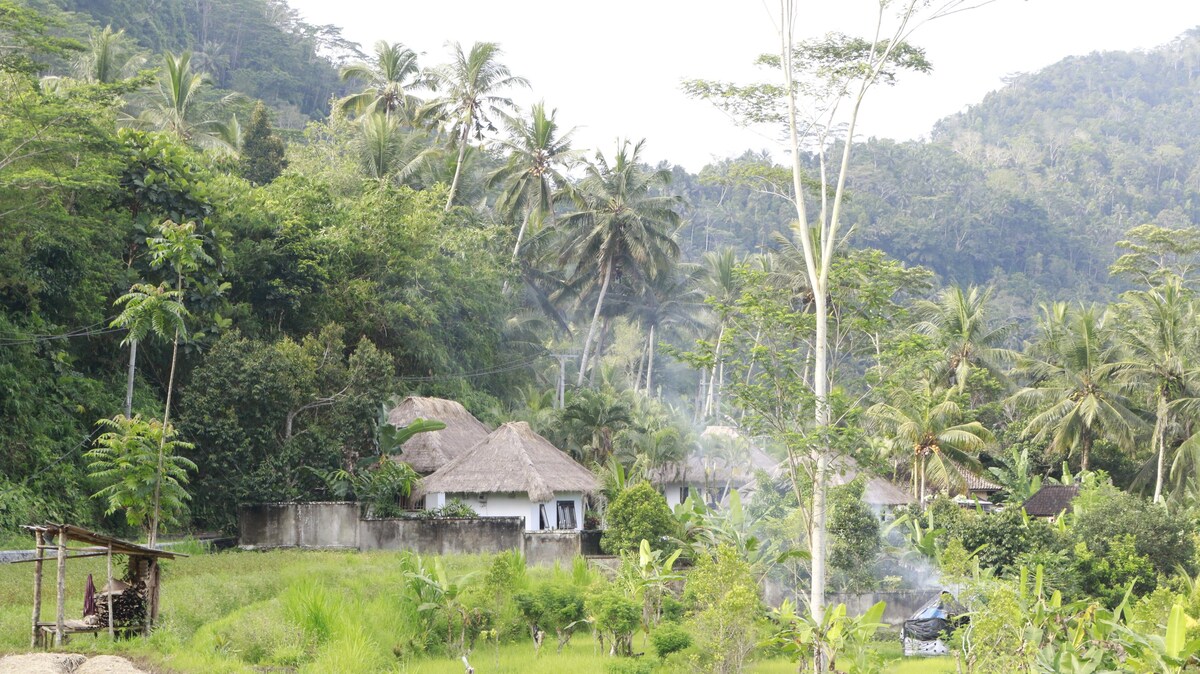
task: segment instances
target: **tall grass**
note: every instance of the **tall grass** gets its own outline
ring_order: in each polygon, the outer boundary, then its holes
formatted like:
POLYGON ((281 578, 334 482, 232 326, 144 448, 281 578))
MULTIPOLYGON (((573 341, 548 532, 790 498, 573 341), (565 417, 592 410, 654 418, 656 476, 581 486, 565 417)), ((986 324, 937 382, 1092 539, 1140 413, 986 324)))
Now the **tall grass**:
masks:
MULTIPOLYGON (((291 671, 304 674, 352 672, 358 674, 405 672, 460 674, 464 669, 457 656, 444 654, 445 622, 432 630, 426 629, 405 592, 404 557, 399 553, 275 552, 224 552, 177 559, 164 565, 161 620, 152 636, 113 643, 105 638, 77 637, 67 648, 79 652, 109 652, 128 655, 162 669, 178 673, 255 674, 265 671, 291 671)), ((592 635, 581 631, 559 655, 546 648, 536 659, 526 630, 515 630, 500 647, 480 641, 469 658, 479 672, 605 674, 612 660, 601 654, 592 635)), ((495 556, 452 556, 441 560, 449 577, 476 573, 476 591, 492 593, 486 581, 489 575, 519 578, 518 586, 550 580, 587 586, 600 581, 601 575, 578 559, 568 569, 525 568, 517 554, 494 565, 495 556)), ((0 565, 0 652, 28 651, 32 564, 0 565)), ((68 617, 80 617, 86 575, 104 578, 104 557, 73 560, 68 565, 68 617)), ((903 664, 896 672, 953 671, 953 663, 925 660, 903 664)), ((53 616, 55 600, 52 564, 43 587, 43 616, 53 616)), ((796 665, 780 660, 756 664, 752 671, 793 672, 796 665)))

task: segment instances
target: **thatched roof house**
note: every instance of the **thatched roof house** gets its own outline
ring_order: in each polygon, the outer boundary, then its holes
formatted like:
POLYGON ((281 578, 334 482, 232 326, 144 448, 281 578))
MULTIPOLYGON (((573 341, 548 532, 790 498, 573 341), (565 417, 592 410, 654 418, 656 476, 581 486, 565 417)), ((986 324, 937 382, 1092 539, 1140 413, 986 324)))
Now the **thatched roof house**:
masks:
POLYGON ((583 494, 597 492, 600 486, 595 475, 535 432, 524 422, 510 422, 499 427, 467 452, 456 457, 422 480, 417 490, 419 495, 426 495, 427 508, 439 508, 449 498, 460 498, 483 516, 525 516, 528 529, 580 529, 583 494), (544 507, 554 502, 550 509, 544 507))
POLYGON ((406 426, 417 419, 434 420, 447 424, 442 430, 418 433, 403 445, 399 460, 409 464, 418 474, 427 475, 463 454, 487 437, 489 429, 469 412, 458 402, 432 397, 408 396, 388 414, 388 423, 398 427, 406 426))
POLYGON ((761 449, 747 442, 732 426, 709 426, 700 436, 706 442, 705 449, 691 454, 681 461, 667 463, 651 469, 647 473, 647 478, 665 497, 670 508, 682 502, 692 493, 703 494, 705 502, 718 503, 723 501, 731 489, 740 490, 752 482, 756 471, 764 471, 774 477, 779 474, 779 462, 761 449))
POLYGON ((1025 502, 1022 506, 1027 514, 1034 517, 1054 518, 1071 509, 1072 503, 1079 493, 1079 485, 1052 485, 1048 484, 1043 486, 1025 502))
MULTIPOLYGON (((867 473, 863 495, 863 501, 872 507, 881 508, 895 508, 911 504, 914 500, 912 496, 887 479, 867 473)), ((853 481, 862 472, 861 468, 852 457, 846 456, 835 460, 830 472, 829 481, 829 486, 841 486, 853 481)))

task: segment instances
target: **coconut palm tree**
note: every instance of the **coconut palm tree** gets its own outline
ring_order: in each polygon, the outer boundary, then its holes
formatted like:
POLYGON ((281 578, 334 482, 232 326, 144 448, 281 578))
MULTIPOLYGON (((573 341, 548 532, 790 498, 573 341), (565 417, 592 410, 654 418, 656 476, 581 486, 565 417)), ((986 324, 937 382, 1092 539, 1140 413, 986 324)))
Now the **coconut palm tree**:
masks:
MULTIPOLYGON (((708 298, 720 305, 728 306, 735 300, 738 293, 738 286, 735 271, 742 262, 731 247, 715 251, 705 252, 701 263, 705 273, 702 278, 702 288, 708 298)), ((717 329, 714 367, 709 374, 709 381, 701 415, 706 418, 719 408, 720 392, 724 384, 724 363, 721 357, 726 326, 723 318, 717 320, 717 329)))
POLYGON ((88 49, 84 51, 74 64, 75 76, 82 80, 98 83, 111 83, 136 76, 139 69, 146 61, 145 56, 137 52, 135 44, 126 37, 123 30, 113 31, 110 24, 101 31, 94 32, 89 41, 88 49))
POLYGON ((464 53, 461 44, 452 42, 453 62, 433 68, 429 74, 433 83, 445 93, 429 104, 423 112, 423 117, 444 121, 457 144, 458 157, 445 208, 447 212, 452 205, 460 183, 466 146, 471 137, 481 140, 485 131, 495 131, 494 126, 489 116, 502 114, 515 109, 512 100, 499 94, 501 90, 514 87, 529 87, 526 78, 512 75, 509 69, 496 60, 502 52, 497 44, 489 42, 475 43, 468 53, 464 53))
POLYGON ((1046 353, 1044 357, 1025 356, 1020 360, 1018 371, 1031 381, 1029 385, 1013 394, 1011 401, 1037 404, 1041 410, 1028 421, 1024 433, 1038 442, 1049 440, 1051 449, 1069 454, 1079 451, 1081 458, 1081 471, 1088 471, 1090 452, 1097 437, 1107 437, 1127 446, 1132 443, 1134 432, 1141 424, 1114 376, 1119 369, 1119 353, 1096 307, 1082 307, 1069 311, 1059 307, 1043 307, 1043 315, 1051 318, 1043 322, 1043 339, 1029 351, 1046 353))
POLYGON ((396 117, 390 117, 380 111, 362 116, 358 122, 359 130, 352 142, 361 169, 367 177, 382 184, 390 182, 405 182, 435 154, 436 150, 426 144, 423 134, 418 131, 405 131, 396 117))
POLYGON ((1173 407, 1187 398, 1194 397, 1193 388, 1200 373, 1193 362, 1195 339, 1195 307, 1191 297, 1177 280, 1159 289, 1133 292, 1125 296, 1128 313, 1120 323, 1120 339, 1126 355, 1114 368, 1120 378, 1153 402, 1155 422, 1151 440, 1152 454, 1156 460, 1154 502, 1162 501, 1163 484, 1168 428, 1171 421, 1173 407))
POLYGON ((1002 382, 1006 380, 1002 368, 1016 359, 1016 353, 1001 346, 1015 326, 1010 323, 994 328, 988 316, 988 304, 992 294, 992 288, 982 289, 972 285, 964 291, 961 287, 955 286, 943 290, 934 301, 925 300, 916 302, 913 310, 921 320, 916 326, 919 331, 932 337, 945 355, 935 367, 934 378, 962 392, 973 368, 982 368, 1002 382))
POLYGON ((868 417, 886 436, 894 451, 911 454, 914 495, 923 505, 928 471, 932 463, 934 481, 949 489, 963 481, 959 466, 979 467, 975 454, 994 440, 990 431, 977 421, 959 423, 963 415, 955 389, 939 389, 927 380, 917 391, 902 391, 889 402, 881 402, 868 409, 868 417))
MULTIPOLYGON (((206 148, 220 148, 227 145, 227 141, 223 140, 218 130, 219 123, 214 120, 195 121, 195 104, 205 87, 210 85, 208 74, 196 72, 191 68, 191 52, 184 52, 178 56, 166 51, 155 94, 146 100, 147 106, 138 118, 140 124, 171 134, 184 141, 206 148)), ((232 92, 220 101, 224 104, 240 95, 232 92)))
POLYGON ((648 334, 644 354, 639 360, 638 372, 634 382, 635 391, 642 380, 642 364, 645 364, 644 392, 648 397, 653 395, 653 378, 657 340, 665 329, 680 328, 695 330, 701 327, 705 296, 700 284, 707 271, 702 265, 680 263, 645 283, 640 294, 635 299, 634 314, 648 334))
POLYGON ((496 210, 508 221, 515 222, 517 217, 523 217, 513 252, 513 261, 518 258, 522 241, 531 218, 544 219, 551 225, 553 217, 553 197, 555 190, 567 184, 566 177, 559 171, 575 156, 570 147, 574 128, 560 134, 554 109, 547 115, 544 102, 532 106, 529 120, 505 114, 504 121, 509 137, 499 144, 509 152, 508 164, 489 175, 486 185, 490 188, 500 187, 502 191, 496 203, 496 210))
POLYGON ((418 63, 418 55, 411 49, 399 43, 391 43, 381 40, 374 45, 374 62, 352 64, 341 69, 340 76, 343 81, 360 81, 366 85, 363 91, 345 98, 337 104, 345 112, 360 115, 381 112, 390 120, 394 115, 410 125, 415 120, 421 101, 410 93, 412 89, 421 86, 421 73, 418 63))
POLYGON ((584 177, 569 195, 577 209, 562 217, 560 223, 566 234, 559 263, 573 265, 573 283, 589 287, 600 281, 592 319, 583 347, 577 385, 581 385, 590 361, 591 349, 607 292, 615 277, 628 277, 632 280, 651 279, 670 267, 678 257, 679 249, 672 236, 680 221, 678 210, 684 203, 679 196, 657 193, 655 189, 669 185, 671 175, 667 170, 648 170, 639 162, 644 140, 632 145, 627 141, 619 143, 613 162, 609 162, 598 152, 593 163, 589 164, 584 177))
POLYGON ((134 284, 128 293, 118 298, 113 304, 122 308, 122 312, 111 322, 111 327, 124 328, 128 331, 121 345, 128 345, 130 350, 125 407, 125 418, 132 418, 132 405, 138 344, 152 334, 164 339, 185 328, 184 322, 188 314, 182 302, 182 292, 170 289, 165 283, 155 286, 147 284, 134 284))

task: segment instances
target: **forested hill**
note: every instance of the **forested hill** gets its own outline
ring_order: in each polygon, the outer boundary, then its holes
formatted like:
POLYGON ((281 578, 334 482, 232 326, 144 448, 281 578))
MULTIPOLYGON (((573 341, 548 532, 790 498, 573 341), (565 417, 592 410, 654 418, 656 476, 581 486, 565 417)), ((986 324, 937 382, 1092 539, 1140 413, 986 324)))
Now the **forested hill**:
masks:
MULTIPOLYGON (((324 117, 331 96, 345 93, 337 74, 340 61, 362 58, 358 45, 343 39, 340 26, 308 24, 282 0, 160 0, 152 3, 141 0, 53 0, 55 5, 100 28, 109 25, 133 38, 142 48, 154 53, 192 51, 194 67, 209 74, 218 88, 237 91, 253 99, 262 99, 276 110, 283 126, 303 127, 304 119, 324 117)), ((43 3, 29 2, 35 7, 43 3)))
MULTIPOLYGON (((1150 223, 1179 228, 1196 222, 1200 205, 1200 81, 1200 32, 1198 28, 1159 48, 1143 52, 1107 52, 1069 58, 1035 73, 1017 76, 975 105, 936 124, 929 142, 865 141, 855 156, 850 214, 858 244, 879 247, 898 259, 930 267, 949 283, 996 283, 1018 311, 1029 309, 1030 298, 1105 297, 1120 289, 1107 273, 1117 254, 1113 246, 1130 227, 1150 223)), ((774 208, 769 199, 733 194, 716 185, 695 193, 701 205, 689 240, 695 246, 731 244, 753 250, 769 239, 764 230, 786 223, 786 214, 774 208)), ((710 176, 728 169, 716 164, 705 171, 710 176)))

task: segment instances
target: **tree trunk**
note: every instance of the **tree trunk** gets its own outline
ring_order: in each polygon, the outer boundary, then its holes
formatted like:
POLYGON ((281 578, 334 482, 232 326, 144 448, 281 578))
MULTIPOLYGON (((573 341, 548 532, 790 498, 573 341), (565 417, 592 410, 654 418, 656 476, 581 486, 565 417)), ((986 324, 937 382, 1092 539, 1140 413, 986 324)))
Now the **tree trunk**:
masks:
POLYGON ((926 488, 926 479, 927 457, 923 455, 920 457, 919 468, 919 483, 918 506, 921 511, 924 511, 924 503, 926 488))
POLYGON ((647 397, 652 396, 652 382, 655 348, 655 327, 652 323, 650 327, 646 375, 646 382, 645 393, 647 397))
POLYGON ((610 260, 605 268, 604 277, 587 336, 586 336, 581 357, 581 363, 576 386, 582 386, 589 362, 590 348, 595 335, 603 303, 611 280, 612 264, 610 260))
POLYGON ((125 414, 126 418, 132 418, 132 406, 136 368, 137 346, 137 340, 130 340, 130 350, 127 381, 127 387, 125 405, 125 414))
POLYGON ((604 317, 601 321, 600 331, 596 340, 592 358, 593 361, 588 385, 594 388, 597 384, 599 375, 602 368, 602 360, 604 352, 608 344, 607 340, 610 332, 610 317, 604 317))
MULTIPOLYGON (((152 548, 156 545, 161 511, 160 505, 161 489, 163 475, 165 442, 168 432, 169 418, 173 392, 173 384, 176 370, 179 335, 178 327, 174 335, 172 349, 172 354, 160 441, 157 460, 157 468, 155 486, 153 498, 153 512, 148 541, 148 546, 152 548)), ((176 292, 182 292, 182 275, 177 280, 176 292)))
POLYGON ((460 182, 462 167, 465 157, 467 139, 469 138, 469 133, 471 122, 469 114, 464 121, 463 129, 459 139, 459 147, 455 170, 444 211, 448 212, 452 206, 460 182))
POLYGON ((711 372, 709 385, 705 399, 704 412, 704 418, 708 419, 714 410, 714 402, 716 394, 718 372, 725 329, 724 323, 722 322, 719 329, 717 344, 714 353, 714 363, 711 372))
POLYGON ((1081 442, 1081 450, 1082 454, 1081 461, 1081 473, 1088 471, 1090 450, 1092 445, 1091 429, 1085 429, 1082 435, 1081 442))
POLYGON ((1167 403, 1166 396, 1160 394, 1158 401, 1158 407, 1156 415, 1155 436, 1152 442, 1157 443, 1157 466, 1154 496, 1154 503, 1162 502, 1162 492, 1164 477, 1165 447, 1165 428, 1167 420, 1167 403))

